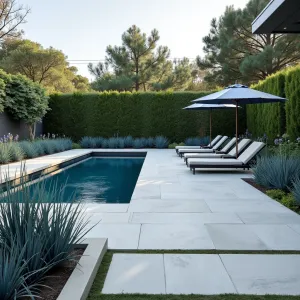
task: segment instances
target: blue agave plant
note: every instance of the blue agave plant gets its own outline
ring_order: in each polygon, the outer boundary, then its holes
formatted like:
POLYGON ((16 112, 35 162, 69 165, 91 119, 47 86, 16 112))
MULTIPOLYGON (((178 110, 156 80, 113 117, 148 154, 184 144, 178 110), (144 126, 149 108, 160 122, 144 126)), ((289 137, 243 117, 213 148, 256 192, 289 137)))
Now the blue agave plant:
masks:
POLYGON ((293 182, 293 187, 290 189, 292 193, 294 198, 297 205, 300 206, 300 176, 296 178, 293 182))
POLYGON ((124 139, 124 147, 127 148, 132 148, 133 146, 134 140, 132 136, 126 136, 124 139))
POLYGON ((257 158, 256 166, 253 167, 254 179, 256 183, 267 188, 275 189, 288 190, 292 185, 294 180, 296 180, 300 175, 300 157, 292 157, 277 155, 272 155, 270 156, 262 156, 257 158))
POLYGON ((160 149, 165 148, 167 148, 169 144, 169 142, 167 138, 163 136, 158 136, 156 137, 155 138, 154 143, 155 147, 160 149))
POLYGON ((136 138, 135 140, 134 138, 133 144, 133 148, 138 149, 144 148, 144 143, 142 139, 140 138, 136 138))

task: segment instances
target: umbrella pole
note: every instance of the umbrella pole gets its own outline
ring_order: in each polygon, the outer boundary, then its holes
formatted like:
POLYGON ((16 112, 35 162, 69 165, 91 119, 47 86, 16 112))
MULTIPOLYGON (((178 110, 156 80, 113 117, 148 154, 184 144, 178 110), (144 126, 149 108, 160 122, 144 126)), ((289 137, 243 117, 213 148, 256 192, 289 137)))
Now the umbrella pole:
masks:
POLYGON ((210 109, 210 146, 211 148, 212 136, 212 109, 210 109))
POLYGON ((236 105, 236 159, 238 156, 238 101, 235 101, 236 105))

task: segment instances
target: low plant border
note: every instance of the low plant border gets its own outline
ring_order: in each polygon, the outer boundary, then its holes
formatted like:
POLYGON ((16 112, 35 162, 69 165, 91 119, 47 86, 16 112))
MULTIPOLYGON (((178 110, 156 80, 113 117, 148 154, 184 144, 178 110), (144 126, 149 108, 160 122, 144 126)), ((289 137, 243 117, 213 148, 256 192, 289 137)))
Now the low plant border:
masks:
POLYGON ((93 283, 102 260, 106 253, 107 249, 107 238, 88 238, 80 244, 74 245, 74 248, 78 248, 85 249, 83 254, 78 263, 79 266, 75 268, 66 283, 59 295, 57 300, 68 300, 73 299, 84 300, 87 298, 93 283))
POLYGON ((210 295, 180 295, 166 294, 162 295, 142 294, 103 294, 101 293, 114 253, 149 254, 225 254, 260 254, 277 255, 275 254, 286 255, 296 254, 300 255, 300 251, 288 251, 266 250, 238 250, 234 251, 230 250, 108 250, 104 256, 89 293, 87 300, 161 300, 268 300, 299 299, 299 296, 273 295, 250 295, 232 294, 210 295))

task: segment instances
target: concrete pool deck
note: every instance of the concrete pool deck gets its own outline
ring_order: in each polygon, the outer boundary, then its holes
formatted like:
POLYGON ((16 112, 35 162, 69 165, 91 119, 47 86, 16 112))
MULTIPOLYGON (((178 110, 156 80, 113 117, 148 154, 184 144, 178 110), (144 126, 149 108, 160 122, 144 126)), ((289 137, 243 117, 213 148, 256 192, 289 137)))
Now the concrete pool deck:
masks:
MULTIPOLYGON (((198 294, 216 294, 227 293, 300 295, 300 255, 242 254, 188 254, 189 250, 205 250, 209 249, 226 250, 296 250, 300 251, 300 216, 241 180, 252 176, 250 171, 222 170, 197 171, 194 176, 172 149, 104 150, 72 150, 26 161, 27 172, 33 172, 95 151, 108 152, 148 152, 146 157, 131 200, 130 204, 86 204, 86 210, 92 224, 99 223, 88 233, 87 238, 108 237, 108 249, 128 250, 149 249, 158 250, 188 250, 185 254, 147 254, 123 253, 115 254, 104 285, 103 293, 198 294)), ((10 174, 15 174, 20 167, 20 163, 14 163, 9 166, 10 174)), ((1 166, 2 177, 7 170, 7 166, 1 166)))
MULTIPOLYGON (((234 170, 228 171, 197 171, 194 176, 172 149, 140 149, 136 150, 120 149, 106 150, 108 149, 91 150, 77 149, 25 161, 28 174, 92 152, 147 152, 146 157, 130 202, 129 204, 86 204, 86 210, 92 224, 99 223, 88 233, 87 238, 108 237, 108 249, 177 249, 192 250, 211 249, 234 250, 300 250, 300 216, 262 193, 245 182, 240 178, 248 178, 252 176, 251 172, 234 170)), ((14 175, 20 168, 20 163, 13 163, 8 166, 10 174, 14 175)), ((2 177, 8 169, 5 164, 1 169, 2 177)))

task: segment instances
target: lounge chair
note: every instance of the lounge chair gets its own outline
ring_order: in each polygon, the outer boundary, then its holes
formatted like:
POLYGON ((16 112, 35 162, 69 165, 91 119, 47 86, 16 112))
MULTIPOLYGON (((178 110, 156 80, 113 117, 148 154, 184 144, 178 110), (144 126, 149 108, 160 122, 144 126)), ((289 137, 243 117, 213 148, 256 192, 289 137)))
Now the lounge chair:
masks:
POLYGON ((236 168, 246 169, 250 170, 250 165, 249 163, 253 157, 255 157, 265 146, 265 144, 261 142, 253 142, 237 159, 229 158, 218 158, 212 159, 214 158, 190 159, 188 161, 188 166, 194 175, 196 168, 225 168, 223 169, 229 168, 238 169, 236 168))
POLYGON ((215 137, 211 142, 211 143, 206 146, 176 146, 175 149, 178 154, 178 152, 179 149, 195 149, 210 148, 214 146, 222 137, 222 135, 219 135, 215 137))
MULTIPOLYGON (((217 151, 214 153, 185 153, 184 155, 184 159, 187 164, 188 159, 197 158, 236 158, 236 154, 235 139, 234 137, 221 151, 217 151), (232 150, 229 152, 230 148, 232 150)), ((238 155, 240 155, 251 142, 251 140, 249 139, 242 139, 238 144, 238 155)))
POLYGON ((228 139, 228 137, 227 136, 223 136, 211 149, 207 148, 203 149, 179 149, 177 153, 181 158, 182 158, 185 153, 212 153, 221 147, 228 139))

